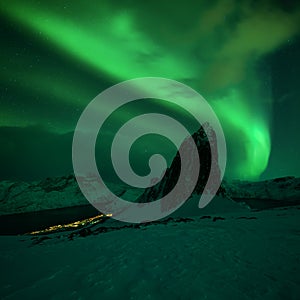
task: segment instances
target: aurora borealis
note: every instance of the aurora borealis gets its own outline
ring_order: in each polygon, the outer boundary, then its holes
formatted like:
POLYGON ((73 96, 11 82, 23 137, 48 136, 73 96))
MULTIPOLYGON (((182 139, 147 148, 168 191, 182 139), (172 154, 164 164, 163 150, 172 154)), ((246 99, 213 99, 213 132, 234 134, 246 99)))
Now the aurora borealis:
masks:
MULTIPOLYGON (((300 175, 298 151, 300 145, 297 136, 300 126, 297 120, 299 112, 300 44, 300 6, 296 2, 235 0, 199 1, 150 1, 146 3, 139 1, 78 1, 74 3, 67 1, 13 1, 0 1, 1 31, 1 100, 0 104, 1 178, 37 178, 58 175, 71 171, 71 136, 82 110, 102 90, 123 80, 146 76, 164 77, 177 80, 189 85, 201 94, 212 105, 222 124, 226 136, 228 151, 228 166, 226 172, 228 178, 255 179, 289 175, 300 175)), ((151 105, 147 103, 120 113, 114 122, 121 123, 131 115, 146 111, 151 105)), ((187 116, 156 103, 154 109, 176 115, 192 130, 196 129, 187 116)), ((106 135, 111 135, 116 126, 113 121, 107 127, 106 135)), ((167 147, 159 151, 166 154, 175 153, 167 147)), ((145 152, 154 152, 153 143, 145 152)), ((138 165, 146 157, 140 156, 138 165)), ((155 124, 142 124, 151 127, 155 124)))

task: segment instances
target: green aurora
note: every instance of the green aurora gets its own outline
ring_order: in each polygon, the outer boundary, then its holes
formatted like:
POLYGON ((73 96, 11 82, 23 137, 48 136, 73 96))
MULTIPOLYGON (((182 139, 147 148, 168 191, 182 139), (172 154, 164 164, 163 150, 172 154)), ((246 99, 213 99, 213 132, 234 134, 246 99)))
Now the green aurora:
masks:
MULTIPOLYGON (((32 1, 1 1, 0 10, 4 23, 9 24, 17 37, 21 35, 24 40, 31 41, 20 51, 11 47, 13 38, 2 47, 2 58, 5 69, 0 78, 3 85, 10 88, 20 87, 20 95, 14 97, 5 92, 1 106, 0 126, 21 127, 42 126, 61 135, 73 131, 80 113, 93 97, 105 88, 121 81, 139 77, 157 76, 174 79, 187 84, 203 95, 213 107, 224 129, 229 155, 226 176, 230 178, 251 179, 258 179, 268 166, 272 145, 272 117, 274 104, 271 84, 268 82, 270 75, 259 69, 259 65, 264 65, 267 58, 290 41, 297 38, 300 32, 300 7, 296 6, 291 9, 284 9, 278 2, 262 1, 256 4, 252 1, 233 1, 229 0, 189 2, 164 2, 154 1, 148 4, 135 1, 101 1, 102 4, 80 1, 71 4, 67 1, 32 1), (22 98, 24 103, 13 105, 16 97, 22 98), (11 51, 22 52, 11 60, 11 51), (35 99, 30 104, 26 97, 35 99)), ((127 119, 130 114, 127 110, 119 115, 119 122, 127 119)), ((173 111, 170 107, 164 108, 156 103, 155 109, 161 111, 173 111)), ((184 116, 183 121, 189 122, 189 116, 184 116)), ((141 110, 132 108, 137 115, 141 110)), ((189 130, 196 130, 195 124, 189 130)), ((154 124, 141 124, 150 127, 154 124)), ((194 102, 194 110, 198 108, 194 102)), ((174 154, 174 148, 169 154, 174 154)))

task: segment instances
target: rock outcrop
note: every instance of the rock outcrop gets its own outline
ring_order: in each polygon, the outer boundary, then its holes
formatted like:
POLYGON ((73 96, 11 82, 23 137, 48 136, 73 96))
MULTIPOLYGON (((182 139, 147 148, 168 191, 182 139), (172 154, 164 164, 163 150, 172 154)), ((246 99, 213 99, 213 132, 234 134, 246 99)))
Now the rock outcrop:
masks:
MULTIPOLYGON (((208 123, 204 123, 202 127, 191 136, 186 139, 183 143, 181 147, 185 147, 185 151, 192 151, 192 148, 189 146, 193 140, 197 147, 198 152, 200 160, 200 170, 197 183, 194 189, 194 193, 198 194, 198 195, 202 193, 207 182, 210 172, 211 168, 211 164, 215 165, 213 169, 217 170, 217 174, 214 174, 215 178, 220 178, 220 171, 217 165, 217 160, 212 161, 212 153, 215 152, 213 157, 218 157, 217 151, 216 136, 214 130, 210 127, 208 123), (213 141, 211 147, 208 140, 207 134, 209 134, 213 141)), ((155 185, 149 188, 145 189, 144 193, 140 196, 137 202, 144 203, 154 201, 160 199, 166 195, 173 189, 176 184, 179 177, 181 167, 180 154, 178 150, 175 156, 170 167, 166 171, 162 179, 155 185)), ((220 187, 218 193, 224 193, 224 188, 220 187)), ((188 162, 192 165, 193 161, 188 162)), ((190 157, 194 157, 191 154, 190 157)))

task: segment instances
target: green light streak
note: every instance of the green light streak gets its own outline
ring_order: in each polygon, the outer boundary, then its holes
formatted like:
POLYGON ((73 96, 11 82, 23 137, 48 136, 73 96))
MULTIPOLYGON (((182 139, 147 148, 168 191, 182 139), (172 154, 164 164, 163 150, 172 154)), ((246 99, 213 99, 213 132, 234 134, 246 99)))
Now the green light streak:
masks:
MULTIPOLYGON (((42 39, 62 50, 68 55, 92 68, 101 74, 109 77, 114 80, 120 81, 138 77, 157 76, 169 78, 185 82, 185 79, 192 79, 196 81, 205 78, 205 74, 201 74, 193 58, 176 52, 176 49, 168 50, 139 30, 134 17, 130 12, 116 13, 112 14, 106 19, 94 9, 85 15, 86 11, 81 15, 79 10, 77 16, 66 17, 52 9, 40 8, 15 2, 2 8, 8 16, 19 22, 32 32, 39 34, 42 39), (93 17, 91 23, 87 17, 89 13, 93 17), (83 20, 79 19, 83 16, 83 20)), ((271 146, 268 121, 262 112, 253 110, 261 107, 258 101, 254 104, 239 91, 235 89, 226 96, 216 100, 211 103, 224 127, 226 137, 230 139, 234 133, 240 134, 235 138, 239 141, 239 149, 233 149, 234 153, 240 157, 238 165, 231 166, 233 176, 245 179, 256 179, 265 169, 268 163, 271 146), (245 154, 241 157, 240 148, 244 149, 245 154)), ((74 102, 73 94, 84 95, 73 91, 73 87, 67 88, 55 81, 55 88, 52 92, 54 97, 69 102, 74 102), (68 91, 72 89, 72 94, 68 91)), ((34 85, 45 91, 49 89, 48 82, 39 81, 38 75, 30 74, 28 77, 34 85)), ((235 74, 235 69, 229 67, 224 69, 231 71, 235 74)), ((241 48, 234 45, 234 49, 240 50, 245 43, 243 41, 241 48)), ((154 124, 141 124, 141 126, 150 127, 154 124)), ((214 85, 215 76, 208 83, 214 85)), ((197 103, 194 103, 195 109, 199 109, 197 103)), ((220 78, 226 79, 226 74, 220 78)), ((218 53, 214 52, 216 58, 218 53)), ((74 89, 78 91, 78 86, 74 89)), ((183 98, 183 102, 187 100, 183 98)))
POLYGON ((124 13, 117 14, 108 21, 101 17, 97 19, 98 23, 93 26, 81 25, 71 21, 42 10, 36 10, 23 4, 7 7, 7 13, 32 30, 43 34, 53 43, 74 57, 91 66, 111 77, 120 80, 124 80, 132 78, 150 76, 158 76, 170 78, 187 78, 194 77, 195 73, 193 64, 186 60, 184 60, 160 47, 136 29, 133 18, 128 14, 124 13))
POLYGON ((236 90, 232 90, 227 97, 215 100, 212 105, 219 117, 226 136, 234 136, 235 140, 240 142, 239 148, 244 150, 245 155, 240 158, 239 164, 235 166, 231 166, 232 172, 234 177, 244 179, 257 179, 267 166, 271 149, 271 141, 268 127, 265 119, 263 119, 259 113, 258 115, 248 103, 243 99, 243 95, 236 90))

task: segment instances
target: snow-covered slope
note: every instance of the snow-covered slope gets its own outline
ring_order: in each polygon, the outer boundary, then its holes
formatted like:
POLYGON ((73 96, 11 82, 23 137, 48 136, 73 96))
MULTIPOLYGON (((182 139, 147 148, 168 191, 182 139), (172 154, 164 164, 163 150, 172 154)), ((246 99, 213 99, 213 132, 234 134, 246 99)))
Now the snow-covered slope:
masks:
MULTIPOLYGON (((23 182, 1 181, 0 184, 0 215, 29 212, 60 208, 82 205, 88 205, 89 203, 85 198, 81 192, 74 176, 72 175, 53 178, 49 178, 45 180, 33 182, 23 182)), ((138 198, 139 194, 136 190, 127 189, 120 185, 110 184, 110 188, 114 191, 116 195, 121 195, 126 199, 138 198)))
POLYGON ((73 176, 67 176, 69 177, 51 178, 42 181, 34 182, 20 182, 4 181, 0 182, 0 214, 4 214, 24 212, 37 211, 47 209, 65 207, 76 205, 88 204, 86 200, 80 192, 73 176))
POLYGON ((121 223, 104 228, 106 223, 91 227, 82 234, 82 230, 62 232, 58 234, 37 236, 20 236, 0 237, 0 262, 1 266, 0 299, 65 299, 155 299, 248 299, 264 300, 283 299, 299 299, 300 291, 300 243, 299 224, 300 210, 293 206, 288 209, 276 209, 257 212, 250 211, 237 214, 226 213, 221 215, 172 220, 132 226, 121 223))
POLYGON ((233 198, 250 198, 261 199, 284 200, 300 200, 300 178, 296 178, 291 176, 289 177, 275 178, 275 179, 257 182, 239 181, 235 181, 229 184, 227 182, 226 189, 227 193, 233 198))
POLYGON ((280 178, 258 182, 236 181, 230 183, 226 183, 225 186, 227 194, 234 199, 253 199, 265 201, 273 200, 274 201, 280 201, 300 203, 300 178, 290 177, 284 177, 280 178))
MULTIPOLYGON (((74 175, 46 179, 42 181, 32 182, 20 182, 4 181, 0 182, 0 215, 37 211, 83 205, 89 204, 82 194, 74 177, 74 175)), ((229 183, 227 182, 223 183, 221 188, 222 192, 203 210, 198 209, 197 202, 200 196, 195 192, 191 199, 180 209, 179 214, 189 215, 202 214, 206 211, 226 211, 238 208, 230 199, 240 202, 253 202, 252 208, 257 206, 268 207, 268 205, 277 206, 300 204, 300 178, 288 177, 258 182, 250 182, 236 181, 229 183)), ((142 191, 127 188, 114 184, 109 185, 117 195, 122 195, 123 198, 133 201, 140 199, 145 195, 145 201, 149 200, 148 197, 152 191, 150 189, 141 195, 142 191)), ((162 182, 166 184, 167 180, 162 182)))

